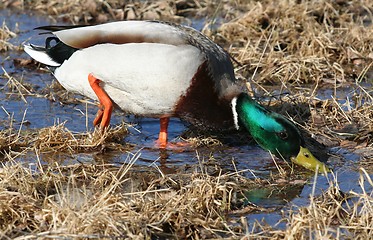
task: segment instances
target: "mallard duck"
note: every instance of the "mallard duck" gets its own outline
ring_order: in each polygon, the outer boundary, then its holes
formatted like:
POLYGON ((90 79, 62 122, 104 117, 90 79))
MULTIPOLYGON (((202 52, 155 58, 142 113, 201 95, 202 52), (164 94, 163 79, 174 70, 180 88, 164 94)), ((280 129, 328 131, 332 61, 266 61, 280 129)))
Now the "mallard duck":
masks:
POLYGON ((293 123, 283 116, 268 110, 253 100, 248 94, 245 82, 235 79, 233 66, 229 54, 200 32, 190 27, 156 21, 121 21, 92 26, 44 26, 36 29, 47 31, 51 36, 46 38, 45 46, 25 45, 24 50, 34 59, 50 67, 53 74, 65 89, 99 101, 99 109, 93 124, 105 128, 109 126, 111 114, 114 107, 138 116, 160 118, 160 131, 157 145, 161 148, 167 147, 167 130, 170 117, 178 117, 200 127, 214 129, 242 128, 249 132, 259 145, 281 158, 292 161, 314 171, 318 166, 322 171, 327 170, 326 165, 317 160, 306 147, 301 133, 293 123))

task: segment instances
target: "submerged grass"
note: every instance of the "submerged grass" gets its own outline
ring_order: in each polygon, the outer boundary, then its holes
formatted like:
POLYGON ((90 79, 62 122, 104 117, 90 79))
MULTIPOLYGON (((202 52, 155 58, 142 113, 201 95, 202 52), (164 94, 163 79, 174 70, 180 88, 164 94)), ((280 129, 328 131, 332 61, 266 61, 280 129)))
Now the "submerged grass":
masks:
POLYGON ((311 201, 309 206, 300 208, 298 211, 292 212, 285 235, 291 237, 286 239, 345 239, 349 238, 354 239, 370 239, 373 233, 373 224, 372 226, 373 210, 372 205, 373 203, 372 192, 373 183, 368 173, 362 168, 360 171, 360 180, 361 194, 353 191, 347 193, 341 192, 336 177, 329 182, 330 186, 321 196, 311 196, 311 201))

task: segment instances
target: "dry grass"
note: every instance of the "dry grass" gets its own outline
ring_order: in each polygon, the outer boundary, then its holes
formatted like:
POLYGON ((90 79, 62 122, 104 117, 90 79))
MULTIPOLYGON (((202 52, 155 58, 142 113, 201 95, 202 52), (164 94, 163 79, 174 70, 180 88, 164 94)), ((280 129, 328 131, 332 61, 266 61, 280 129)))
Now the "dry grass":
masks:
MULTIPOLYGON (((2 238, 65 237, 114 238, 112 237, 147 239, 156 236, 170 237, 174 236, 194 238, 199 238, 226 235, 239 236, 241 229, 231 223, 226 215, 234 205, 232 196, 237 192, 239 181, 226 175, 214 177, 199 173, 185 175, 181 174, 177 175, 164 176, 148 169, 148 174, 136 172, 133 164, 139 155, 136 155, 120 168, 108 165, 80 165, 64 166, 54 165, 37 169, 27 168, 15 162, 9 162, 3 166, 0 175, 0 197, 1 201, 0 222, 2 238)), ((249 180, 240 179, 246 182, 249 180)))
MULTIPOLYGON (((312 133, 314 139, 329 147, 339 146, 354 151, 360 149, 360 153, 363 153, 363 149, 371 148, 373 145, 373 121, 370 120, 373 118, 373 101, 371 88, 362 87, 361 83, 356 82, 355 84, 349 85, 343 90, 335 89, 336 93, 344 90, 347 96, 345 98, 334 95, 324 96, 332 99, 321 99, 317 97, 300 92, 283 96, 278 99, 271 99, 270 105, 273 105, 274 110, 292 118, 297 122, 302 123, 298 126, 312 133)), ((263 103, 268 105, 268 102, 263 103)))
POLYGON ((217 139, 213 137, 189 137, 191 138, 184 139, 182 139, 186 141, 191 144, 192 144, 193 147, 199 147, 203 146, 210 147, 222 146, 223 144, 217 139))
POLYGON ((33 144, 34 148, 41 150, 41 152, 61 152, 61 151, 73 153, 80 152, 85 152, 95 150, 114 149, 114 148, 118 149, 125 148, 121 143, 124 136, 128 134, 126 124, 122 124, 109 129, 105 131, 101 131, 101 130, 97 128, 92 132, 78 133, 74 133, 67 129, 64 125, 64 123, 50 127, 44 128, 39 130, 33 144))
POLYGON ((116 20, 151 19, 159 19, 172 21, 176 22, 185 21, 184 16, 197 15, 205 16, 205 13, 213 13, 214 9, 219 5, 218 2, 210 1, 186 1, 182 0, 164 1, 121 1, 111 0, 107 1, 89 0, 80 1, 74 0, 54 0, 46 2, 42 0, 34 0, 30 1, 4 1, 4 7, 12 7, 20 9, 31 9, 52 17, 59 21, 63 21, 71 23, 99 23, 116 20))
POLYGON ((32 85, 27 83, 23 82, 23 79, 19 80, 14 77, 7 72, 3 67, 1 67, 3 74, 1 77, 7 81, 4 85, 4 87, 0 88, 1 90, 5 90, 6 94, 10 97, 20 98, 23 102, 27 103, 26 96, 37 96, 34 92, 32 88, 32 85))
POLYGON ((24 147, 27 147, 27 145, 19 135, 20 134, 16 132, 12 132, 11 130, 3 130, 5 131, 0 131, 0 154, 5 154, 6 152, 15 151, 22 151, 20 150, 24 147))
POLYGON ((11 159, 13 155, 21 156, 28 153, 36 150, 40 153, 59 153, 63 152, 71 154, 84 152, 99 151, 103 152, 112 150, 121 151, 127 151, 131 146, 126 146, 123 142, 123 138, 128 134, 127 125, 123 123, 113 128, 110 128, 103 131, 96 129, 92 132, 76 133, 72 132, 64 126, 64 122, 53 126, 34 130, 16 130, 11 127, 6 130, 0 130, 0 154, 5 155, 11 154, 7 157, 11 159))
POLYGON ((361 168, 360 179, 361 193, 351 191, 347 194, 340 191, 337 180, 330 181, 330 188, 320 196, 316 197, 312 196, 310 205, 292 213, 286 233, 287 239, 345 239, 349 238, 354 239, 370 239, 373 233, 373 227, 372 223, 373 213, 372 203, 373 205, 372 190, 367 191, 366 189, 372 189, 373 183, 367 172, 361 168))
POLYGON ((333 176, 333 179, 329 180, 329 188, 319 196, 315 196, 313 192, 310 197, 310 202, 308 206, 300 207, 294 206, 294 209, 284 213, 284 218, 279 222, 286 223, 286 228, 282 230, 259 222, 255 223, 251 230, 247 232, 244 239, 371 239, 373 228, 372 224, 373 212, 372 204, 373 204, 372 192, 373 182, 365 169, 360 168, 360 180, 361 192, 349 191, 347 194, 341 191, 338 184, 337 178, 333 176))
POLYGON ((0 29, 0 52, 4 52, 10 50, 12 50, 16 48, 14 45, 9 42, 9 40, 17 36, 17 34, 9 29, 9 28, 4 21, 0 29))
POLYGON ((213 177, 203 173, 164 175, 151 169, 147 169, 147 174, 133 165, 139 155, 135 156, 119 168, 108 164, 82 164, 66 166, 56 164, 36 168, 26 167, 12 160, 4 164, 0 172, 0 197, 1 201, 0 228, 2 239, 19 237, 25 239, 42 237, 43 238, 127 238, 150 239, 155 237, 166 238, 189 238, 198 239, 228 237, 232 238, 293 239, 344 239, 348 238, 369 239, 372 233, 373 201, 372 192, 366 192, 367 182, 370 189, 373 184, 368 174, 362 168, 360 181, 362 193, 351 192, 345 193, 340 191, 336 180, 330 181, 330 188, 320 196, 311 196, 309 205, 287 213, 281 221, 287 223, 287 228, 283 230, 257 222, 252 229, 247 229, 245 218, 230 217, 231 214, 247 214, 253 211, 260 211, 260 208, 247 206, 241 210, 243 201, 242 190, 263 186, 262 182, 250 181, 236 174, 226 174, 213 177))
MULTIPOLYGON (((340 103, 335 99, 321 101, 319 100, 313 100, 311 107, 311 114, 312 122, 310 125, 311 132, 313 129, 319 135, 325 138, 328 138, 329 142, 338 142, 341 146, 352 150, 360 148, 371 147, 373 146, 373 123, 371 120, 373 116, 373 109, 371 92, 364 92, 359 89, 351 97, 344 100, 344 103, 340 103)), ((357 82, 356 85, 360 85, 357 82)))
MULTIPOLYGON (((286 87, 290 83, 298 86, 305 83, 342 82, 357 78, 365 67, 370 67, 373 60, 373 47, 372 43, 373 35, 373 3, 369 1, 310 1, 302 2, 282 0, 275 3, 271 1, 249 1, 246 7, 247 12, 238 18, 221 26, 215 40, 224 42, 226 46, 230 46, 230 52, 242 65, 239 72, 247 79, 251 79, 257 83, 279 83, 286 87), (255 71, 259 71, 257 75, 252 76, 255 71)), ((364 79, 361 75, 359 79, 364 79)))
POLYGON ((373 116, 373 101, 371 87, 366 87, 367 81, 370 85, 373 81, 373 1, 307 1, 303 2, 282 0, 275 3, 271 1, 248 1, 245 7, 246 12, 235 19, 222 25, 210 36, 225 46, 240 64, 236 69, 237 75, 249 80, 249 86, 255 95, 271 96, 271 105, 281 105, 275 109, 295 119, 320 142, 328 146, 357 147, 364 148, 373 144, 373 124, 371 120, 373 116), (332 94, 324 96, 329 100, 317 98, 319 91, 326 88, 333 88, 332 94), (347 98, 337 96, 340 91, 347 93, 347 98), (273 93, 272 85, 276 85, 277 93, 273 93), (278 91, 289 95, 279 95, 278 91))
MULTIPOLYGON (((262 101, 280 112, 293 118, 318 141, 328 146, 339 146, 359 154, 363 159, 358 163, 368 170, 361 169, 361 193, 353 192, 344 193, 340 191, 336 179, 330 180, 329 189, 320 196, 311 196, 309 205, 284 213, 285 230, 257 222, 252 229, 247 229, 245 216, 253 211, 274 211, 244 204, 246 189, 293 186, 298 176, 274 175, 269 179, 248 180, 235 173, 208 175, 202 169, 198 172, 166 175, 154 170, 133 165, 139 155, 137 154, 121 167, 104 164, 85 164, 62 166, 57 163, 43 165, 35 159, 36 166, 25 166, 15 161, 16 157, 31 152, 42 153, 65 152, 72 154, 80 152, 126 149, 122 141, 127 129, 122 125, 103 133, 99 132, 73 133, 61 124, 33 131, 10 128, 0 132, 0 151, 6 161, 0 171, 0 231, 2 238, 148 238, 200 238, 293 239, 370 239, 372 232, 372 182, 366 171, 370 171, 373 159, 373 100, 372 96, 373 62, 373 2, 369 0, 277 1, 131 1, 127 2, 86 0, 22 1, 1 1, 0 7, 10 7, 33 10, 67 24, 108 22, 114 20, 145 19, 157 19, 188 23, 188 17, 206 17, 208 23, 202 31, 225 47, 239 63, 236 67, 237 77, 249 79, 250 89, 254 95, 271 96, 270 102, 262 101), (333 89, 331 96, 319 97, 319 91, 326 88, 333 89), (221 26, 215 28, 214 22, 224 21, 221 26), (339 97, 339 92, 348 93, 346 97, 339 97)), ((52 100, 61 99, 67 104, 73 103, 59 91, 46 90, 45 95, 41 96, 22 80, 18 81, 4 70, 4 79, 8 80, 2 90, 25 101, 25 96, 47 97, 52 100)), ((213 138, 189 139, 196 144, 210 147, 222 144, 213 138)), ((15 36, 3 23, 0 48, 7 47, 7 41, 15 36)))

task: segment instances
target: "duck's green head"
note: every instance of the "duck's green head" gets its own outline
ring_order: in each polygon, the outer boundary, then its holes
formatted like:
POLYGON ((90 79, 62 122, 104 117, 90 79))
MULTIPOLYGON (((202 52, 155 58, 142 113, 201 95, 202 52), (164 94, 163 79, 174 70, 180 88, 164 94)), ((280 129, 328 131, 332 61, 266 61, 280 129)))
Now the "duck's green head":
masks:
POLYGON ((232 106, 236 127, 243 126, 247 129, 258 144, 263 148, 274 154, 280 158, 291 161, 308 169, 315 171, 318 166, 321 172, 328 171, 327 166, 315 158, 312 154, 305 146, 304 140, 298 128, 290 121, 283 116, 274 112, 268 110, 250 98, 246 93, 242 93, 236 98, 232 100, 232 106))

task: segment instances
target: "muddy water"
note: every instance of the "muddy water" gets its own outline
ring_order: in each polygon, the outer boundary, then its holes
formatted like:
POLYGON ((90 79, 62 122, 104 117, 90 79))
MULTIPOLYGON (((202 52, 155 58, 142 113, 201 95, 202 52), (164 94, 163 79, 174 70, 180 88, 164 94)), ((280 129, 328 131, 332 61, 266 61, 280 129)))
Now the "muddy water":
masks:
MULTIPOLYGON (((173 151, 161 152, 153 147, 159 128, 159 123, 158 119, 141 118, 141 119, 126 115, 120 112, 115 112, 112 121, 113 126, 123 121, 131 123, 130 134, 122 141, 131 143, 135 146, 130 153, 116 152, 116 151, 104 154, 96 153, 83 153, 72 156, 63 154, 50 156, 44 155, 40 156, 42 163, 46 163, 54 159, 67 164, 79 162, 98 162, 103 160, 120 165, 128 160, 128 155, 141 151, 141 156, 135 164, 150 166, 157 165, 163 172, 168 173, 176 172, 182 168, 199 169, 200 162, 216 164, 225 171, 240 170, 248 178, 268 178, 272 171, 277 171, 270 155, 253 143, 252 145, 230 146, 226 145, 212 148, 200 148, 182 152, 173 151)), ((12 51, 0 54, 0 62, 8 74, 25 84, 31 85, 33 94, 23 99, 16 94, 11 94, 5 84, 8 80, 4 77, 0 77, 0 130, 9 127, 9 119, 13 120, 13 126, 17 129, 22 126, 22 130, 43 128, 48 127, 60 122, 66 122, 65 126, 72 131, 81 132, 93 129, 91 123, 97 110, 93 102, 85 103, 65 104, 45 98, 43 92, 54 80, 53 76, 47 72, 25 67, 14 67, 13 58, 30 58, 23 52, 12 51)), ((270 213, 261 213, 251 214, 247 216, 250 224, 257 220, 265 219, 267 223, 274 225, 281 217, 280 210, 289 208, 295 205, 299 206, 306 205, 312 192, 313 174, 303 177, 310 183, 285 188, 278 192, 265 189, 248 189, 247 194, 250 200, 257 205, 277 209, 270 213)), ((20 32, 16 38, 11 41, 14 45, 19 45, 33 37, 32 43, 42 44, 41 38, 36 37, 36 33, 32 31, 34 27, 51 24, 57 24, 44 16, 40 16, 29 13, 16 13, 3 9, 0 13, 0 22, 5 21, 7 26, 14 30, 16 23, 20 32)), ((352 190, 362 192, 358 182, 359 175, 356 167, 359 156, 336 147, 330 151, 338 157, 330 157, 329 162, 335 170, 338 176, 340 186, 342 191, 352 190)), ((177 119, 172 119, 170 123, 170 138, 174 139, 187 130, 184 124, 177 119)), ((326 176, 318 176, 316 184, 316 195, 329 186, 326 176)), ((36 157, 31 153, 25 156, 16 159, 34 165, 36 157)), ((328 90, 323 96, 327 98, 328 90)), ((80 96, 72 96, 80 99, 80 96)), ((278 227, 284 227, 281 223, 278 227)))

